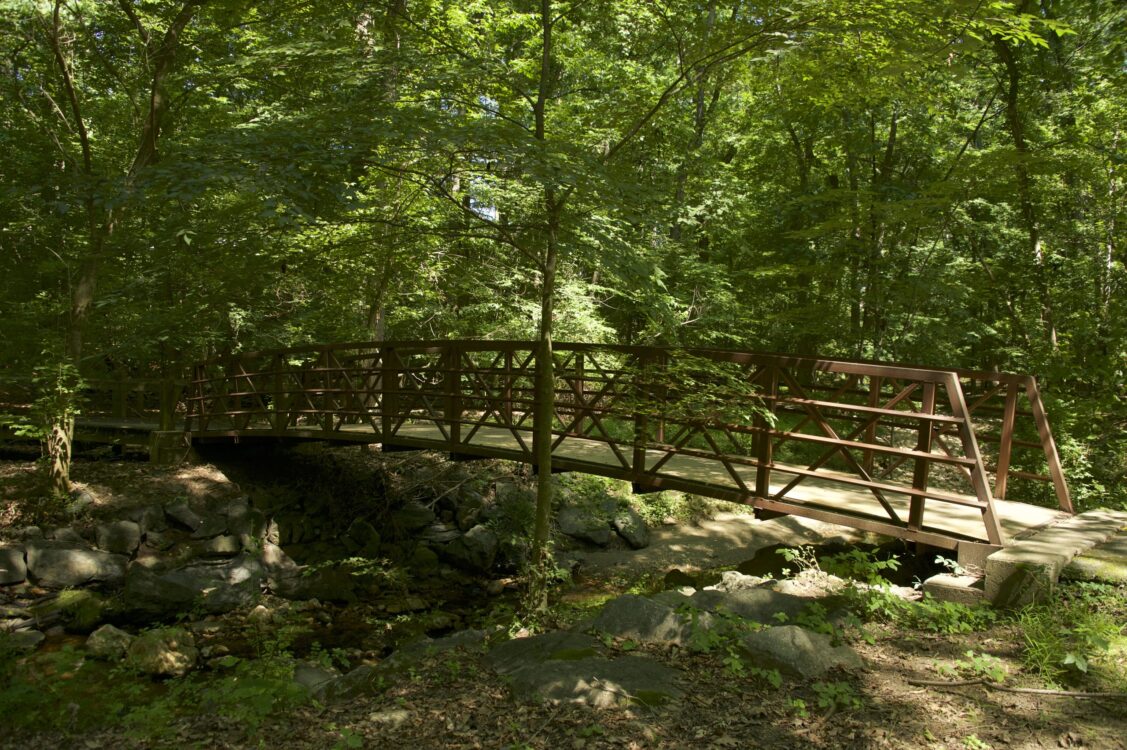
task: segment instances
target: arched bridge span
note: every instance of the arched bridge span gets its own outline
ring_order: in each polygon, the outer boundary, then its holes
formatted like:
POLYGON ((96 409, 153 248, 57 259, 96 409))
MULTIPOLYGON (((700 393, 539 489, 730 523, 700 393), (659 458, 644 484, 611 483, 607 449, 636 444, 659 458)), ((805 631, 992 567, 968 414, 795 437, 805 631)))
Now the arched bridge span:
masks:
MULTIPOLYGON (((749 504, 762 514, 790 514, 828 521, 948 549, 973 541, 998 546, 1073 509, 1036 381, 1027 376, 744 352, 556 343, 551 467, 628 480, 638 492, 673 489, 749 504), (1030 494, 1051 497, 1059 510, 1005 500, 1016 482, 1030 484, 1030 494)), ((197 364, 189 384, 187 428, 193 441, 312 440, 382 444, 383 449, 431 449, 466 457, 492 457, 536 464, 533 427, 536 343, 517 341, 442 341, 333 344, 242 354, 197 364)))

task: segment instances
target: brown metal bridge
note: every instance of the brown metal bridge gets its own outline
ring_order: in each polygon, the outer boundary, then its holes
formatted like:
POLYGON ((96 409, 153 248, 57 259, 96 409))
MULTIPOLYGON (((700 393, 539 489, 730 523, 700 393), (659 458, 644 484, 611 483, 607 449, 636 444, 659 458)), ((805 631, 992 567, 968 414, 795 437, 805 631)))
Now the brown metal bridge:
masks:
MULTIPOLYGON (((576 471, 631 481, 636 492, 673 489, 751 505, 762 515, 789 514, 841 524, 946 549, 970 542, 1000 546, 1073 510, 1036 380, 1028 376, 717 350, 556 343, 551 469, 576 471), (1025 495, 1051 500, 1052 508, 1005 500, 1016 482, 1026 485, 1025 495)), ((437 341, 333 344, 250 353, 198 363, 188 383, 186 429, 193 441, 314 440, 381 444, 383 450, 428 449, 463 457, 500 458, 536 465, 533 424, 536 343, 520 341, 437 341)))

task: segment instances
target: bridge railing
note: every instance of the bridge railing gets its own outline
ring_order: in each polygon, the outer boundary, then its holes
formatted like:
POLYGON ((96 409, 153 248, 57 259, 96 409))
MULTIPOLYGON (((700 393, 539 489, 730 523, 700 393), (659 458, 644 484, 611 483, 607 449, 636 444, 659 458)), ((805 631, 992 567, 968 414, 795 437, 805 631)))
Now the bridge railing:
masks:
MULTIPOLYGON (((748 503, 765 512, 790 513, 839 522, 947 547, 951 538, 934 532, 927 515, 958 508, 981 519, 981 536, 997 545, 1003 540, 994 502, 1015 479, 1052 484, 1062 510, 1072 510, 1035 381, 1028 377, 754 353, 561 343, 554 346, 556 379, 552 430, 553 468, 583 471, 630 480, 638 490, 672 488, 748 503), (1031 449, 1037 449, 1047 474, 1032 468, 1031 449), (1028 455, 1015 469, 1015 451, 1028 455)), ((535 346, 532 342, 446 341, 341 344, 252 353, 198 364, 188 389, 188 429, 198 438, 284 437, 382 443, 385 448, 430 448, 468 456, 491 456, 535 463, 534 398, 535 346)))
MULTIPOLYGON (((174 430, 177 421, 183 419, 185 380, 169 378, 141 378, 122 375, 85 376, 82 390, 78 395, 79 423, 91 425, 102 424, 135 425, 139 428, 174 430)), ((28 377, 0 381, 0 414, 12 418, 29 417, 37 393, 35 384, 28 377)))

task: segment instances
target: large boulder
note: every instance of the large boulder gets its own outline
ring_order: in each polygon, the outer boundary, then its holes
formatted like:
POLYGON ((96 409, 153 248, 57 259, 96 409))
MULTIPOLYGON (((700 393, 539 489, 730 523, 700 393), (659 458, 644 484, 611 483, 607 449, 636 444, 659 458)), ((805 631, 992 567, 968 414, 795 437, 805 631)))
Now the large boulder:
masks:
POLYGON ((459 566, 475 572, 488 572, 492 567, 497 555, 499 544, 498 536, 490 528, 479 524, 446 546, 442 551, 453 562, 459 566))
POLYGON ((609 545, 614 533, 607 520, 587 509, 574 506, 568 506, 561 509, 557 517, 557 521, 560 531, 565 535, 600 546, 609 545))
POLYGON ((394 526, 406 532, 418 531, 427 527, 435 522, 436 518, 434 511, 428 507, 416 501, 410 501, 391 513, 391 521, 394 526))
POLYGON ((376 557, 379 553, 381 537, 376 528, 367 520, 358 518, 351 523, 342 540, 343 545, 349 553, 371 558, 376 557))
POLYGON ((507 677, 514 696, 521 699, 578 702, 600 707, 621 706, 637 703, 656 705, 681 695, 681 690, 675 685, 678 675, 676 670, 644 657, 632 656, 610 659, 600 656, 597 641, 591 637, 571 632, 554 631, 535 637, 508 641, 495 646, 486 657, 487 663, 497 672, 507 677))
POLYGON ((190 507, 186 501, 180 501, 164 507, 164 512, 168 520, 180 527, 193 532, 199 529, 203 524, 203 518, 190 507))
POLYGON ((809 599, 761 588, 726 590, 708 589, 697 591, 691 597, 692 606, 712 612, 725 613, 763 624, 775 624, 781 620, 792 621, 812 603, 809 599))
POLYGON ((832 669, 859 669, 865 667, 862 658, 848 646, 833 646, 830 636, 814 632, 798 626, 787 625, 767 628, 747 635, 740 642, 740 648, 755 666, 766 669, 776 669, 783 674, 804 679, 818 679, 832 669))
POLYGON ((245 554, 232 559, 220 562, 197 562, 160 573, 136 564, 131 567, 126 578, 123 605, 129 611, 157 615, 178 613, 197 606, 207 612, 216 614, 251 605, 258 599, 265 574, 263 567, 257 560, 245 554))
POLYGON ((128 560, 125 556, 74 544, 66 541, 34 541, 26 544, 26 557, 28 577, 38 585, 49 588, 75 587, 91 583, 100 583, 113 586, 123 581, 128 560))
POLYGON ((117 661, 124 658, 135 637, 127 632, 108 624, 94 631, 86 640, 85 647, 88 654, 93 657, 106 660, 117 661))
POLYGON ((131 521, 123 520, 110 523, 100 524, 96 530, 96 543, 98 548, 116 554, 131 556, 137 549, 141 540, 141 529, 139 524, 131 521))
POLYGON ((195 667, 199 657, 199 652, 195 645, 194 639, 189 631, 178 627, 168 627, 143 632, 134 639, 127 650, 127 661, 130 666, 146 674, 157 676, 182 677, 195 667))
POLYGON ((589 626, 597 632, 620 638, 626 638, 644 642, 684 646, 691 644, 694 628, 706 630, 712 626, 712 616, 705 612, 694 619, 680 615, 670 607, 648 598, 632 595, 624 595, 607 603, 589 626))
POLYGON ((643 518, 629 505, 617 510, 612 521, 612 525, 620 537, 625 540, 632 549, 640 549, 648 546, 650 540, 649 529, 643 518))
POLYGON ((25 548, 21 545, 2 545, 0 549, 0 585, 20 583, 27 579, 27 568, 25 558, 25 548))

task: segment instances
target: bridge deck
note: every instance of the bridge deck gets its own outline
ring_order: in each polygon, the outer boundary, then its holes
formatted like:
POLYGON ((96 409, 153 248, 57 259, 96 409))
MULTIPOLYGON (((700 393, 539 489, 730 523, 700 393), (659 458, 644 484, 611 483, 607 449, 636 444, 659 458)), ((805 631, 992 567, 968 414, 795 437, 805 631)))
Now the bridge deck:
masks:
MULTIPOLYGON (((832 521, 845 521, 852 526, 883 533, 889 517, 871 491, 843 486, 840 481, 850 479, 846 473, 822 471, 826 478, 808 478, 786 493, 787 513, 832 521)), ((742 488, 721 460, 676 454, 641 483, 645 489, 675 489, 736 501, 746 500, 747 487, 755 487, 756 471, 754 466, 734 467, 746 487, 742 488)), ((937 537, 925 540, 940 547, 952 547, 952 538, 988 542, 980 510, 973 505, 975 497, 961 494, 967 504, 934 501, 925 505, 922 530, 937 537)), ((577 437, 565 437, 553 451, 553 464, 560 470, 578 470, 619 479, 633 479, 607 442, 577 437)), ((460 453, 528 462, 532 431, 520 431, 525 446, 511 429, 483 426, 457 447, 460 453)), ((1007 541, 1027 535, 1067 515, 1057 510, 1023 503, 994 499, 1007 541)), ((409 422, 397 427, 393 446, 448 451, 451 442, 435 422, 409 422)), ((379 442, 379 436, 369 424, 342 425, 330 434, 314 429, 290 428, 282 437, 369 443, 379 442)), ((773 465, 770 493, 774 496, 798 473, 795 467, 777 463, 773 465)), ((889 491, 884 495, 902 519, 909 516, 910 495, 889 491)), ((662 450, 648 449, 644 463, 649 470, 666 456, 662 450)), ((242 430, 239 438, 252 438, 256 430, 242 430)), ((258 431, 261 436, 279 437, 276 433, 258 431)))
POLYGON ((301 439, 380 443, 387 449, 415 448, 536 463, 533 429, 552 437, 551 470, 580 471, 631 481, 637 491, 679 490, 752 505, 761 514, 792 514, 837 523, 946 549, 982 540, 996 547, 1057 517, 1058 512, 1004 500, 1013 481, 1051 483, 1062 512, 1073 510, 1036 382, 1033 377, 743 352, 557 343, 553 357, 551 410, 541 409, 536 343, 443 341, 317 345, 210 360, 196 366, 187 396, 189 432, 194 440, 301 439), (1042 453, 1046 472, 1039 472, 1037 454, 1042 453))

